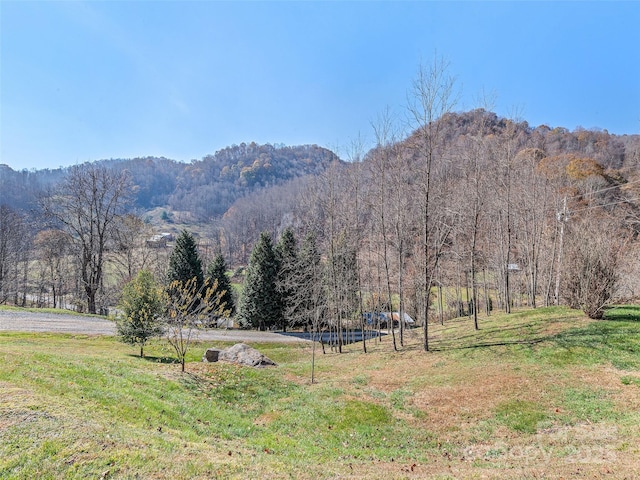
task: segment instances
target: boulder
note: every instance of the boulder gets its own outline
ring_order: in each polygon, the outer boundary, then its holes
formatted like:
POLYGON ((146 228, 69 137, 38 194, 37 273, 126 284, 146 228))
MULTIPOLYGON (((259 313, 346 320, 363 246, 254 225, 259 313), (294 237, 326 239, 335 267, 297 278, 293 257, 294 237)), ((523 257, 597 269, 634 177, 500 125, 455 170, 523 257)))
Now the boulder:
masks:
POLYGON ((223 350, 219 352, 218 360, 225 361, 242 365, 257 367, 274 366, 277 364, 262 354, 257 350, 243 343, 239 343, 229 348, 223 350))
POLYGON ((220 349, 214 348, 208 348, 203 356, 202 361, 205 362, 217 362, 219 359, 219 355, 221 351, 220 349))

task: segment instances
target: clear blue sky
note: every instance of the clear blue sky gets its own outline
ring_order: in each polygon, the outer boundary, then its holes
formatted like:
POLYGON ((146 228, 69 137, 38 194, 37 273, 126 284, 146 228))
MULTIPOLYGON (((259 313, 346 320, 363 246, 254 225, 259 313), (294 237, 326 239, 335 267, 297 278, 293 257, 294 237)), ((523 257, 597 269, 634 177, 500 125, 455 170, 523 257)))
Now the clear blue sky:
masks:
POLYGON ((462 91, 457 110, 474 109, 480 91, 496 93, 495 112, 506 117, 514 113, 534 126, 602 128, 617 134, 640 133, 640 2, 334 2, 95 1, 75 2, 0 0, 0 161, 15 169, 52 168, 102 159, 163 156, 183 161, 199 159, 229 145, 245 142, 299 144, 312 143, 340 150, 360 136, 370 143, 373 138, 371 123, 387 106, 402 120, 408 90, 421 62, 430 62, 436 53, 448 59, 462 91))

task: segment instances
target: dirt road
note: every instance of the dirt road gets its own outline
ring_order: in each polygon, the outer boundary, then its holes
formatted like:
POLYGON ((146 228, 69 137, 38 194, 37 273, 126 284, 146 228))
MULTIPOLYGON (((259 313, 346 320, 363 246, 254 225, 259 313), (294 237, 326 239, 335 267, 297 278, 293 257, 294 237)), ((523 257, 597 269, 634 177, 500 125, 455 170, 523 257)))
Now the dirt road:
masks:
MULTIPOLYGON (((44 332, 59 333, 68 333, 94 335, 116 335, 115 324, 111 321, 96 317, 70 315, 62 314, 37 313, 0 310, 0 331, 44 332)), ((215 330, 199 331, 198 338, 203 340, 256 343, 263 342, 286 343, 307 341, 290 335, 273 332, 262 332, 246 330, 222 330, 215 330)))

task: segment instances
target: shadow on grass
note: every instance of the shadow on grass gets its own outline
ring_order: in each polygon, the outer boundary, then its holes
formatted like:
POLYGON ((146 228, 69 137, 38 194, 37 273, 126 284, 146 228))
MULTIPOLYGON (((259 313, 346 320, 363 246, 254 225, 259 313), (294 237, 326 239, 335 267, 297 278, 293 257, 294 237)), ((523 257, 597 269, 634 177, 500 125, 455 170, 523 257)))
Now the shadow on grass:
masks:
POLYGON ((625 305, 623 306, 615 306, 608 308, 605 312, 603 320, 620 321, 629 321, 640 322, 640 306, 636 305, 625 305))
POLYGON ((638 342, 636 339, 640 331, 639 326, 632 324, 625 320, 620 319, 621 324, 614 321, 600 321, 581 328, 574 328, 548 337, 545 339, 559 343, 564 342, 592 347, 597 344, 606 344, 611 343, 619 339, 626 343, 634 344, 638 342))
MULTIPOLYGON (((545 326, 543 324, 531 322, 526 324, 519 324, 511 326, 495 326, 485 327, 481 326, 479 330, 474 330, 447 340, 442 340, 445 342, 449 341, 462 342, 478 340, 478 336, 488 338, 499 336, 506 337, 514 336, 513 335, 518 332, 522 332, 522 336, 527 336, 529 337, 541 334, 544 330, 545 326)), ((433 340, 438 341, 439 339, 439 334, 435 333, 432 338, 433 340)), ((554 319, 550 319, 549 322, 556 320, 554 319)))
POLYGON ((165 364, 176 364, 180 363, 178 360, 172 357, 165 357, 149 356, 145 355, 144 357, 140 357, 140 355, 132 354, 127 355, 132 358, 142 359, 149 362, 165 364))
MULTIPOLYGON (((383 331, 365 330, 364 335, 363 334, 362 330, 348 331, 344 331, 342 335, 343 339, 343 345, 362 342, 363 338, 369 341, 374 340, 379 337, 383 337, 389 334, 383 331)), ((318 334, 313 334, 309 332, 279 332, 272 332, 280 335, 294 337, 306 340, 312 340, 319 341, 320 339, 318 334)), ((338 334, 334 332, 326 332, 322 332, 322 340, 326 345, 337 344, 338 334)))
MULTIPOLYGON (((584 327, 573 328, 550 335, 544 335, 544 328, 533 328, 528 331, 522 329, 522 337, 504 340, 498 339, 488 339, 472 343, 471 335, 465 336, 448 341, 434 342, 435 351, 473 349, 477 348, 516 345, 534 345, 546 342, 550 342, 562 348, 582 347, 592 349, 601 349, 606 348, 635 353, 638 349, 634 342, 639 332, 638 326, 628 322, 640 322, 640 306, 625 306, 610 309, 605 316, 604 320, 594 322, 584 327), (463 345, 458 344, 462 339, 463 345)), ((513 332, 515 335, 520 327, 516 327, 513 332)), ((497 328, 495 334, 501 331, 497 328)), ((503 329, 502 333, 507 329, 503 329)))
POLYGON ((443 351, 460 350, 481 348, 501 346, 520 345, 534 345, 545 341, 548 338, 538 338, 534 339, 529 339, 506 341, 488 342, 463 345, 453 345, 455 344, 448 345, 443 343, 439 343, 429 349, 432 351, 443 351))
POLYGON ((500 326, 482 327, 478 330, 462 335, 453 338, 445 339, 440 338, 436 335, 430 342, 432 344, 431 351, 438 351, 474 349, 480 348, 517 345, 534 345, 544 342, 550 338, 545 332, 546 325, 563 320, 556 318, 551 318, 544 323, 536 322, 523 323, 510 326, 500 326))
MULTIPOLYGON (((624 355, 636 355, 640 350, 635 339, 640 335, 640 305, 625 305, 608 308, 603 320, 590 322, 587 326, 572 327, 557 333, 549 334, 548 329, 549 324, 562 324, 567 318, 553 316, 533 321, 511 325, 507 321, 499 325, 483 326, 477 331, 455 332, 461 326, 454 323, 447 326, 446 331, 440 331, 429 338, 429 350, 434 352, 457 351, 510 346, 532 346, 542 344, 546 342, 564 349, 577 347, 618 352, 624 355)), ((402 348, 406 350, 421 350, 423 345, 413 344, 402 348)))

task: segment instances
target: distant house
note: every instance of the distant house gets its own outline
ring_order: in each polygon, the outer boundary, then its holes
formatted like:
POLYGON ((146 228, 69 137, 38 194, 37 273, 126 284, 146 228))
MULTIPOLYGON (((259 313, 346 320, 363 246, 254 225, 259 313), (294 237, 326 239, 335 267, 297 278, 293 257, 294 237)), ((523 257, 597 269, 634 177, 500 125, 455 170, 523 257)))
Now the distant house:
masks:
POLYGON ((146 246, 152 248, 166 248, 168 242, 174 240, 173 234, 166 232, 158 234, 154 235, 146 241, 146 246))
MULTIPOLYGON (((362 314, 365 320, 368 325, 375 326, 379 325, 383 328, 387 328, 392 319, 394 326, 398 326, 400 321, 400 312, 366 312, 362 314)), ((403 317, 405 326, 414 326, 415 322, 407 312, 403 312, 403 317)))

